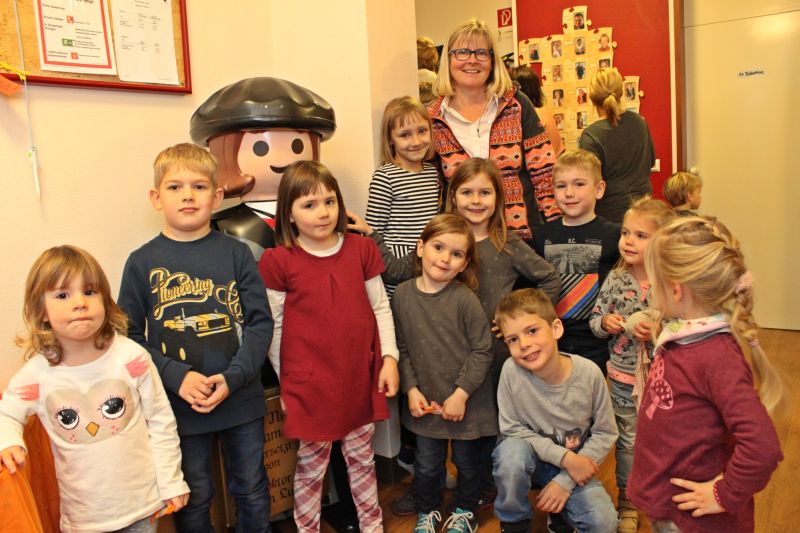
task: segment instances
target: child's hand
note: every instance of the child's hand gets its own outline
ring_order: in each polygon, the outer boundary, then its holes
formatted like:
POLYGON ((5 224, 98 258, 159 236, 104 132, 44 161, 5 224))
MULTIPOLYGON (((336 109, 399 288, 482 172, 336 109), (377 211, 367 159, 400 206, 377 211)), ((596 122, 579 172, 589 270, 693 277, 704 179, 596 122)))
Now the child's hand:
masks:
POLYGON ((189 493, 186 493, 169 499, 165 502, 168 506, 172 504, 173 512, 176 512, 183 508, 187 504, 189 497, 189 493))
POLYGON ((601 321, 601 325, 602 329, 609 333, 613 335, 618 335, 624 331, 624 318, 620 314, 610 314, 604 315, 601 321))
POLYGON ((501 330, 494 320, 492 320, 491 323, 491 331, 495 336, 498 339, 503 339, 502 331, 501 330))
POLYGON ((205 399, 196 400, 191 409, 201 413, 209 413, 229 395, 229 390, 223 374, 215 374, 205 379, 204 384, 214 391, 205 399))
POLYGON ((375 231, 367 224, 365 220, 355 213, 349 210, 346 210, 346 214, 348 219, 347 229, 350 230, 356 231, 364 235, 369 235, 375 231))
POLYGON ((581 487, 594 476, 599 470, 598 466, 591 458, 569 451, 562 457, 561 466, 566 469, 571 478, 581 487))
POLYGON ((647 342, 652 340, 651 322, 647 321, 641 321, 633 327, 632 333, 635 339, 641 342, 647 342))
POLYGON ((565 504, 569 497, 570 493, 553 481, 550 481, 540 492, 536 498, 537 503, 536 507, 542 511, 550 513, 560 513, 563 509, 565 504))
POLYGON ((444 420, 453 421, 457 422, 463 420, 465 413, 466 402, 468 398, 468 394, 464 390, 459 387, 457 387, 453 394, 446 399, 442 405, 442 416, 444 420))
POLYGON ((3 472, 3 466, 8 469, 10 474, 15 474, 17 471, 17 466, 22 467, 26 464, 26 453, 24 448, 14 445, 0 451, 0 472, 3 472))
POLYGON ((397 361, 392 356, 384 356, 381 370, 379 375, 378 386, 378 391, 382 393, 385 392, 385 397, 392 397, 396 395, 399 388, 399 374, 397 361))
POLYGON ((407 392, 409 411, 413 417, 420 417, 427 414, 426 409, 430 407, 428 401, 422 393, 417 387, 414 387, 407 392))
POLYGON ((710 514, 722 513, 726 511, 717 501, 714 495, 713 484, 724 476, 721 473, 711 480, 704 482, 694 482, 683 479, 673 478, 669 481, 675 485, 691 491, 673 496, 672 500, 678 504, 678 509, 686 511, 692 509, 692 517, 698 517, 710 514))
POLYGON ((193 406, 197 400, 203 399, 207 399, 212 392, 212 388, 205 384, 206 376, 200 373, 193 371, 188 371, 181 384, 178 392, 179 396, 193 406))

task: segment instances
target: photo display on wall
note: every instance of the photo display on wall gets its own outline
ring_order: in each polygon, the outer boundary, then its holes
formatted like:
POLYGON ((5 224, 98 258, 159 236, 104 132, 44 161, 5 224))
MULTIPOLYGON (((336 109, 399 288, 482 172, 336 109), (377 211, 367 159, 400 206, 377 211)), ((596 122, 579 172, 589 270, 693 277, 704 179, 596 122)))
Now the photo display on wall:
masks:
MULTIPOLYGON (((552 112, 561 135, 564 146, 568 149, 577 149, 577 142, 584 128, 599 118, 589 99, 589 83, 598 69, 614 67, 614 56, 618 44, 613 38, 613 26, 594 26, 588 16, 588 6, 574 6, 563 10, 561 24, 562 33, 520 40, 518 44, 518 61, 520 65, 541 64, 541 76, 546 103, 552 112)), ((622 106, 625 111, 639 112, 641 99, 639 76, 626 76, 623 85, 622 106)))

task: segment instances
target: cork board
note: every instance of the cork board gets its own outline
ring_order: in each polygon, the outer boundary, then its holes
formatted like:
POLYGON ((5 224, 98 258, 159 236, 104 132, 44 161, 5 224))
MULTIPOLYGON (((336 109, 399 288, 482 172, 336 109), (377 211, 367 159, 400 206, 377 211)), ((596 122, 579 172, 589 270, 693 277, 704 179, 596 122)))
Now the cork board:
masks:
MULTIPOLYGON (((191 93, 191 82, 188 39, 188 32, 185 0, 172 0, 172 12, 175 58, 178 75, 178 85, 165 85, 124 81, 115 75, 105 75, 47 71, 41 70, 37 40, 35 14, 33 0, 11 0, 0 2, 0 26, 3 30, 0 34, 0 63, 6 63, 16 68, 20 68, 22 63, 16 29, 17 25, 12 2, 16 2, 19 19, 21 39, 25 62, 25 69, 28 73, 27 82, 32 83, 110 89, 132 90, 181 94, 191 93)), ((19 75, 0 70, 0 74, 11 80, 19 80, 19 75)), ((109 11, 113 0, 108 0, 109 11)))

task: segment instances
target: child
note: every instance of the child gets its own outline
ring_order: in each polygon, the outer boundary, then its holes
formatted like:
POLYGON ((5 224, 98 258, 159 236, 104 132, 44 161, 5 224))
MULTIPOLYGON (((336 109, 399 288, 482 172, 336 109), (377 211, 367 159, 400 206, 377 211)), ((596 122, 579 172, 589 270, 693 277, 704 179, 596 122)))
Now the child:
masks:
POLYGON ((608 345, 610 356, 608 367, 611 395, 619 436, 616 446, 616 477, 619 490, 618 507, 620 516, 619 533, 636 533, 639 523, 638 512, 627 496, 627 480, 632 466, 637 414, 633 396, 638 352, 651 353, 651 330, 649 321, 643 320, 626 329, 626 320, 636 313, 646 311, 650 305, 650 282, 644 267, 644 257, 650 239, 657 229, 673 216, 673 211, 662 202, 648 197, 643 197, 633 203, 624 216, 619 244, 621 262, 608 276, 602 286, 591 314, 589 325, 592 331, 599 338, 610 338, 608 345))
MULTIPOLYGON (((366 217, 368 224, 384 236, 384 241, 395 256, 402 257, 412 251, 421 232, 429 220, 439 212, 440 200, 440 183, 436 167, 425 160, 433 157, 434 153, 431 137, 430 119, 425 107, 412 97, 405 96, 389 101, 384 112, 381 132, 383 152, 383 165, 374 171, 369 190, 366 217)), ((394 289, 394 285, 386 284, 386 290, 390 299, 394 289)))
MULTIPOLYGON (((448 186, 447 207, 448 212, 455 212, 465 217, 476 243, 479 262, 477 268, 478 286, 477 293, 485 314, 487 323, 491 322, 498 302, 513 289, 518 282, 533 284, 540 288, 553 300, 557 299, 560 286, 558 276, 552 266, 515 235, 509 235, 504 215, 505 205, 499 171, 489 159, 472 158, 461 163, 455 171, 448 186)), ((378 243, 381 248, 388 279, 405 280, 413 276, 413 256, 399 259, 392 255, 382 243, 380 234, 372 232, 370 227, 360 228, 378 243)), ((491 504, 494 499, 494 490, 491 475, 491 453, 497 440, 493 437, 488 437, 482 441, 482 454, 483 474, 481 494, 481 507, 491 504)), ((491 375, 491 382, 495 393, 503 364, 509 356, 508 350, 500 340, 495 339, 493 347, 494 354, 491 375)))
POLYGON ((211 531, 209 510, 214 489, 211 469, 214 435, 221 439, 229 490, 236 502, 237 531, 269 531, 270 499, 263 460, 265 403, 259 377, 272 334, 272 321, 264 296, 264 289, 251 252, 245 244, 210 228, 211 212, 222 200, 222 189, 216 185, 216 161, 207 150, 185 142, 163 150, 154 161, 154 187, 149 193, 153 206, 164 213, 165 223, 162 233, 131 254, 123 272, 119 303, 129 317, 130 336, 148 349, 160 374, 178 423, 183 473, 192 491, 188 504, 174 519, 179 532, 211 531))
POLYGON ((288 437, 300 439, 294 483, 294 518, 299 532, 319 531, 322 484, 333 441, 341 440, 360 528, 365 533, 382 531, 382 514, 379 506, 371 440, 375 421, 389 418, 385 396, 395 396, 398 386, 397 351, 390 308, 380 276, 383 267, 377 247, 367 239, 346 232, 345 206, 336 180, 324 165, 311 161, 300 161, 288 166, 279 186, 276 231, 279 246, 266 251, 259 263, 259 269, 266 283, 269 302, 276 320, 275 333, 269 351, 270 360, 280 378, 281 398, 286 416, 284 430, 288 437))
POLYGON ((453 513, 443 525, 448 533, 477 530, 476 514, 480 492, 480 460, 481 438, 496 438, 497 419, 489 376, 492 363, 492 341, 488 322, 477 297, 470 289, 475 287, 476 255, 475 239, 468 222, 458 215, 444 214, 433 218, 425 228, 417 245, 417 265, 422 275, 398 285, 392 303, 401 358, 401 381, 403 390, 408 396, 409 408, 401 413, 402 423, 417 435, 414 488, 418 518, 414 532, 433 532, 442 520, 438 509, 442 498, 441 477, 444 472, 449 441, 452 445, 452 459, 458 470, 453 513))
POLYGON ((613 266, 619 259, 619 248, 620 226, 596 215, 595 206, 598 199, 602 198, 605 190, 605 183, 602 179, 600 162, 594 154, 581 149, 562 153, 553 168, 553 185, 556 203, 564 214, 562 219, 548 222, 534 234, 534 250, 554 266, 561 279, 561 290, 555 309, 565 331, 559 342, 560 350, 566 353, 580 355, 595 362, 605 375, 609 354, 607 341, 595 337, 589 327, 590 314, 599 290, 613 266))
POLYGON ((758 344, 757 327, 752 314, 753 298, 752 273, 747 270, 739 244, 723 224, 705 217, 678 218, 663 226, 653 238, 646 254, 646 269, 654 284, 654 303, 667 320, 656 342, 654 359, 644 391, 633 468, 629 483, 631 498, 650 516, 654 531, 733 532, 754 532, 754 494, 764 488, 782 456, 776 432, 765 408, 775 407, 781 395, 781 381, 758 344), (760 383, 759 394, 753 388, 753 372, 760 383))
POLYGON ((161 382, 147 352, 126 337, 126 317, 111 297, 108 281, 98 262, 83 249, 66 245, 48 249, 35 262, 27 278, 23 316, 28 332, 16 341, 25 350, 26 364, 12 379, 0 402, 0 472, 4 466, 12 473, 26 461, 22 431, 29 415, 37 414, 52 442, 59 489, 62 531, 98 531, 155 532, 157 524, 149 518, 164 507, 179 510, 186 504, 189 489, 180 471, 181 457, 175 421, 161 382))
POLYGON ((666 199, 672 206, 680 216, 694 216, 699 208, 702 200, 702 180, 698 175, 687 172, 678 172, 670 177, 664 184, 663 189, 663 193, 666 199))
POLYGON ((610 533, 616 531, 617 521, 612 501, 595 474, 617 437, 613 414, 604 378, 597 366, 582 358, 559 353, 557 342, 564 330, 549 299, 540 290, 521 289, 505 297, 498 306, 495 320, 513 357, 503 367, 498 394, 499 424, 502 439, 494 451, 494 476, 498 491, 494 512, 501 521, 501 531, 511 533, 529 533, 532 512, 528 494, 531 488, 531 472, 535 482, 543 487, 537 498, 537 508, 545 512, 558 513, 565 509, 565 518, 570 527, 582 532, 610 533))

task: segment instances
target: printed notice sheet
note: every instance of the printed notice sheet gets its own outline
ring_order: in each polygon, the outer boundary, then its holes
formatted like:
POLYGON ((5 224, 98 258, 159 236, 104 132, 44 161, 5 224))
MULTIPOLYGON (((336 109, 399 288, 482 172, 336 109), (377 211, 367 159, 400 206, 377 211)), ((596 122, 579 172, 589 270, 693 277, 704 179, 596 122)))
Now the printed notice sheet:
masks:
POLYGON ((119 78, 124 81, 173 85, 179 85, 175 54, 171 0, 113 0, 112 7, 114 26, 114 39, 119 78))
POLYGON ((112 44, 107 0, 34 0, 39 56, 42 70, 111 75, 117 74, 112 44))

